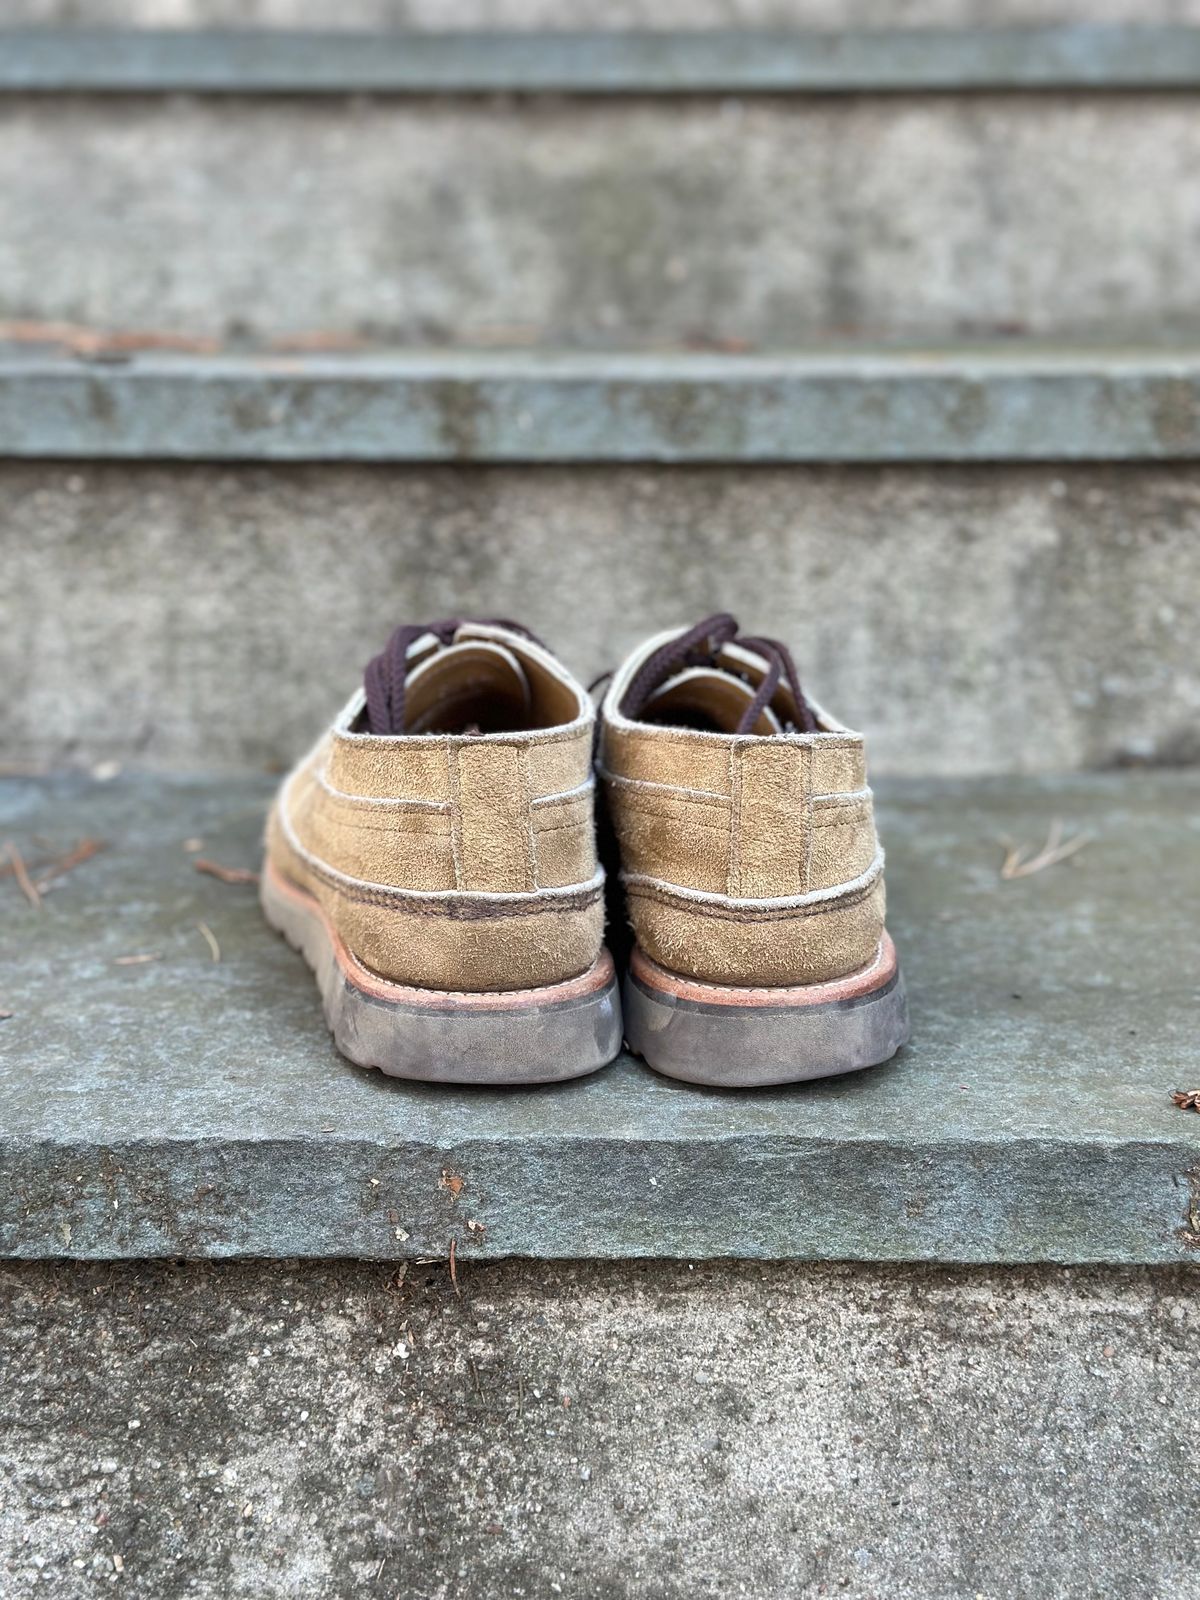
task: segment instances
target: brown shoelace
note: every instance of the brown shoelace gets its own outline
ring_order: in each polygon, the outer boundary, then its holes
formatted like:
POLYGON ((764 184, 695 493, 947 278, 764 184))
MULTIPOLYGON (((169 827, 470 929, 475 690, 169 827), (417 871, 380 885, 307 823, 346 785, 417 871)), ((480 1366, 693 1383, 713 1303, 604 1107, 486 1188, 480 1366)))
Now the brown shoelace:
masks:
POLYGON ((378 735, 397 735, 406 732, 405 700, 408 671, 408 650, 419 639, 432 634, 443 649, 449 645, 460 627, 469 623, 505 629, 545 648, 533 633, 519 624, 507 619, 484 619, 452 618, 421 624, 406 624, 395 629, 381 653, 370 661, 364 675, 368 732, 378 735))
POLYGON ((718 613, 705 619, 653 652, 638 670, 619 704, 622 713, 633 720, 640 716, 653 693, 674 674, 691 666, 715 666, 722 647, 734 643, 754 652, 767 664, 767 672, 738 724, 736 733, 749 733, 785 677, 796 705, 796 721, 788 726, 805 733, 817 732, 818 723, 801 689, 797 668, 789 649, 779 641, 756 636, 740 636, 736 619, 728 613, 718 613))

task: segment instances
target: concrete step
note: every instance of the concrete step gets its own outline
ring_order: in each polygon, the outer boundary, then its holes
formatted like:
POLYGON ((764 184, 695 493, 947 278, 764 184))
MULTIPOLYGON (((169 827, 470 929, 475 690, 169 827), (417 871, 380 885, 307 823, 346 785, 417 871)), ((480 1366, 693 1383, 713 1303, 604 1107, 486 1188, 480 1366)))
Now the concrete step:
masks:
MULTIPOLYGON (((1200 127, 1190 92, 987 93, 444 98, 5 95, 0 102, 0 184, 6 203, 0 254, 0 321, 61 321, 216 338, 471 343, 733 345, 773 348, 833 337, 940 338, 1019 332, 1055 337, 1158 338, 1200 330, 1192 270, 1200 226, 1200 127)), ((1147 50, 1194 63, 1195 48, 1168 50, 1161 40, 1147 50)))
POLYGON ((1200 686, 1194 599, 1200 592, 1200 468, 1195 463, 953 466, 431 466, 0 461, 0 684, 0 761, 255 765, 290 763, 331 717, 377 647, 400 620, 451 615, 515 615, 527 621, 589 682, 650 633, 728 607, 753 629, 791 640, 806 684, 845 721, 868 731, 873 771, 909 773, 1031 770, 1200 761, 1200 686))
POLYGON ((1193 89, 1200 83, 1200 28, 1176 25, 1082 25, 1037 28, 878 28, 829 32, 777 28, 610 31, 459 30, 443 33, 360 30, 73 28, 0 31, 0 93, 433 94, 518 93, 622 94, 905 93, 1043 89, 1193 89))
POLYGON ((253 889, 196 873, 189 838, 222 865, 254 867, 269 785, 261 779, 182 780, 123 773, 108 782, 7 780, 0 789, 0 831, 33 861, 97 838, 107 847, 64 874, 36 910, 4 879, 0 947, 5 1020, 0 1026, 0 1252, 13 1257, 356 1256, 380 1260, 521 1255, 1148 1263, 1192 1260, 1200 1238, 1200 1118, 1171 1103, 1198 1075, 1191 930, 1200 881, 1197 778, 1169 775, 887 786, 882 795, 892 920, 910 984, 915 1041, 893 1064, 852 1078, 761 1095, 706 1094, 656 1077, 631 1058, 562 1090, 465 1092, 396 1083, 349 1067, 331 1048, 307 969, 262 922, 253 889), (1002 882, 1005 840, 1038 846, 1054 818, 1090 840, 1068 863, 1002 882))
POLYGON ((1195 1268, 958 1268, 698 1262, 471 1263, 461 1260, 456 1295, 444 1262, 406 1273, 372 1263, 8 1263, 3 1271, 4 1515, 0 1552, 10 1591, 81 1600, 98 1592, 139 1600, 344 1600, 356 1595, 453 1600, 700 1600, 739 1594, 759 1600, 933 1600, 1038 1595, 1060 1600, 1194 1600, 1200 1541, 1193 1462, 1200 1412, 1194 1365, 1200 1315, 1195 1268))
POLYGON ((31 458, 432 462, 969 462, 1193 460, 1200 454, 1200 344, 1179 349, 1048 347, 1018 342, 987 347, 899 348, 856 347, 766 355, 551 352, 395 351, 371 355, 233 356, 122 353, 116 345, 91 362, 45 353, 0 357, 0 455, 31 458))

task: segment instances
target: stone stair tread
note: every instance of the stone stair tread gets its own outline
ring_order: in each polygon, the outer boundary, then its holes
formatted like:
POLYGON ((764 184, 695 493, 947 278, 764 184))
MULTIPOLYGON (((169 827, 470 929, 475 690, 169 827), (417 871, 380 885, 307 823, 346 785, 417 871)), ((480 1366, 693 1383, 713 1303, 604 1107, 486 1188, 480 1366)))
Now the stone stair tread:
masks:
POLYGON ((425 31, 136 28, 7 29, 0 32, 0 92, 127 93, 481 93, 832 93, 1063 89, 1191 88, 1200 82, 1200 28, 1172 24, 1130 25, 1096 23, 1053 26, 806 29, 554 30, 537 29, 425 31))
POLYGON ((11 457, 509 462, 636 460, 678 462, 1188 460, 1200 455, 1200 347, 1058 345, 1018 340, 989 344, 915 347, 853 345, 758 353, 537 350, 404 349, 309 355, 141 353, 94 360, 37 348, 0 350, 0 452, 11 457))
POLYGON ((0 834, 32 861, 99 838, 107 847, 64 874, 35 911, 9 875, 0 885, 0 1091, 0 1254, 22 1257, 265 1256, 433 1257, 494 1255, 1155 1262, 1187 1258, 1200 1244, 1200 1118, 1173 1106, 1172 1091, 1198 1087, 1193 919, 1200 891, 1200 777, 1156 772, 1048 778, 890 781, 880 788, 892 924, 909 981, 915 1038, 895 1063, 852 1078, 759 1094, 719 1095, 660 1080, 631 1057, 580 1083, 533 1091, 466 1092, 398 1083, 348 1066, 331 1047, 307 968, 263 923, 252 887, 197 873, 190 840, 222 866, 253 868, 272 779, 242 774, 168 776, 124 771, 104 782, 77 774, 0 781, 0 834), (1005 839, 1037 847, 1055 818, 1090 842, 1068 861, 1021 880, 1000 880, 1005 839))

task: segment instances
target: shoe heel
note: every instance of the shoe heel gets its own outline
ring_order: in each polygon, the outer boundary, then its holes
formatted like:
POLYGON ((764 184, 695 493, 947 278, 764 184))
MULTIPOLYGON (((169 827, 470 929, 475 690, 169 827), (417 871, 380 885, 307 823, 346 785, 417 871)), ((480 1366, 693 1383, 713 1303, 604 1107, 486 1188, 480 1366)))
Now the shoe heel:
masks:
POLYGON ((779 988, 748 988, 696 982, 662 969, 635 946, 624 986, 625 1031, 629 1046, 658 1072, 694 1084, 732 1089, 770 1086, 843 1074, 886 1062, 910 1038, 906 998, 893 944, 885 933, 874 963, 863 971, 828 983, 779 988))
POLYGON ((268 864, 261 878, 260 896, 266 920, 303 955, 317 978, 328 1026, 337 1049, 352 1062, 400 1078, 459 1085, 533 1085, 580 1077, 600 1069, 619 1053, 623 1037, 619 986, 611 956, 603 949, 592 969, 576 978, 538 989, 493 993, 447 992, 396 985, 365 969, 347 950, 314 898, 281 876, 268 864))

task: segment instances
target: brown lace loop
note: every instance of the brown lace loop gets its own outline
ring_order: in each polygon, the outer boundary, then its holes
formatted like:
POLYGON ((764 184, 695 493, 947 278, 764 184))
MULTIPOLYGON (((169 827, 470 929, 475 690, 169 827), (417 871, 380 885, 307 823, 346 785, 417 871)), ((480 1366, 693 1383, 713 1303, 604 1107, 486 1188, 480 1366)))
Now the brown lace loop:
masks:
POLYGON ((621 714, 634 719, 640 716, 653 693, 674 674, 689 667, 715 665, 721 649, 732 642, 754 652, 766 662, 767 671, 735 732, 742 734, 750 732, 785 677, 796 706, 796 729, 808 733, 817 731, 818 723, 802 691, 795 662, 788 648, 779 641, 758 636, 740 636, 736 619, 730 613, 717 613, 703 620, 655 650, 636 672, 620 703, 621 714))
POLYGON ((449 645, 460 627, 469 624, 502 628, 546 648, 530 630, 508 619, 451 618, 423 624, 406 624, 395 629, 381 653, 369 662, 364 675, 368 732, 378 735, 397 735, 406 732, 405 710, 408 652, 416 640, 433 635, 442 649, 449 645))

